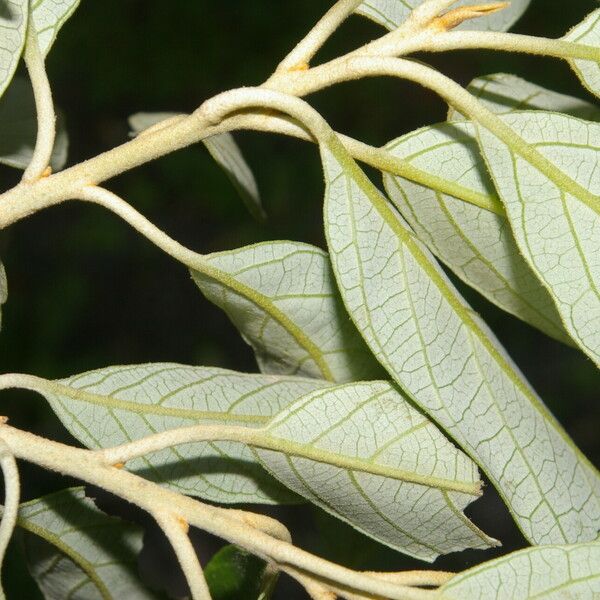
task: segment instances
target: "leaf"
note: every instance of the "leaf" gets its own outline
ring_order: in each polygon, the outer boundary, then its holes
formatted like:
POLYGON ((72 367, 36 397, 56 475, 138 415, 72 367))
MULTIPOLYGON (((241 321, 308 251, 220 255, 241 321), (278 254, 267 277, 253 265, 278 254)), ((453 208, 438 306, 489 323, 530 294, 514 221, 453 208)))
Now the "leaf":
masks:
POLYGON ((139 112, 132 115, 128 118, 128 123, 131 130, 130 136, 136 136, 149 129, 161 123, 177 117, 182 116, 181 113, 171 112, 139 112))
POLYGON ((370 382, 350 384, 313 392, 284 409, 269 424, 254 445, 256 454, 266 467, 289 488, 376 540, 409 555, 432 562, 438 555, 469 548, 486 548, 499 544, 472 524, 461 511, 480 494, 477 467, 470 459, 451 444, 432 422, 414 408, 389 382, 370 382))
MULTIPOLYGON (((26 169, 31 160, 36 142, 37 126, 36 108, 32 89, 29 80, 24 77, 17 76, 5 94, 0 100, 0 163, 20 169, 26 169)), ((63 119, 59 113, 57 121, 57 135, 51 158, 51 166, 54 172, 64 167, 67 159, 68 145, 68 138, 63 119)))
POLYGON ((262 600, 270 597, 270 591, 275 582, 277 576, 267 571, 265 562, 243 550, 235 546, 229 545, 222 548, 213 556, 204 569, 204 574, 213 600, 262 600))
MULTIPOLYGON (((467 88, 484 106, 493 112, 499 114, 521 110, 543 110, 559 112, 587 120, 600 121, 600 108, 596 105, 574 97, 558 93, 535 84, 511 74, 498 73, 474 79, 467 88)), ((466 118, 450 106, 448 114, 448 121, 454 121, 466 118)))
POLYGON ((567 331, 584 352, 600 366, 600 172, 597 167, 600 150, 600 125, 556 113, 521 112, 501 116, 502 121, 528 144, 527 148, 509 147, 486 129, 478 128, 480 144, 494 182, 502 200, 520 251, 552 295, 567 331), (531 148, 538 155, 531 157, 531 148))
MULTIPOLYGON (((552 299, 521 255, 501 206, 494 212, 480 206, 391 174, 385 173, 384 180, 387 193, 422 242, 466 283, 477 290, 494 304, 553 337, 568 344, 572 343, 564 330, 552 299)), ((430 175, 451 181, 465 191, 462 198, 477 195, 498 202, 494 188, 478 149, 475 126, 469 123, 435 125, 418 130, 389 143, 386 148, 396 157, 410 161, 415 167, 426 170, 430 175)))
POLYGON ((2 325, 2 318, 1 309, 3 304, 7 302, 8 296, 8 289, 7 278, 5 268, 1 261, 0 264, 0 329, 2 325))
POLYGON ((259 190, 253 174, 233 137, 230 133, 224 133, 207 138, 202 141, 211 155, 225 172, 246 206, 251 215, 259 221, 267 218, 262 205, 259 190))
POLYGON ((549 546, 525 549, 479 565, 456 576, 440 588, 435 598, 442 600, 530 600, 536 599, 555 600, 564 599, 585 600, 600 596, 600 543, 592 543, 567 546, 549 546))
MULTIPOLYGON (((254 176, 232 135, 228 133, 222 133, 202 140, 212 157, 224 171, 237 191, 252 216, 258 220, 264 220, 266 215, 262 206, 260 195, 254 176)), ((129 124, 134 134, 138 134, 162 121, 179 116, 178 113, 161 112, 153 113, 140 112, 133 115, 129 118, 129 124)))
POLYGON ((20 59, 25 42, 28 14, 28 0, 0 0, 0 97, 5 92, 13 77, 20 59))
MULTIPOLYGON (((391 30, 397 29, 407 18, 413 9, 422 4, 424 0, 365 0, 358 8, 356 12, 391 30)), ((468 30, 480 30, 503 31, 507 30, 518 20, 528 7, 531 0, 512 0, 509 7, 489 15, 463 22, 457 29, 468 30)), ((459 0, 451 8, 467 5, 479 4, 471 0, 459 0)))
MULTIPOLYGON (((71 434, 89 448, 100 448, 123 444, 161 431, 199 423, 241 425, 258 428, 285 406, 309 392, 328 384, 316 380, 238 373, 217 368, 188 366, 166 363, 109 367, 54 382, 33 378, 29 387, 43 395, 71 434)), ((241 502, 298 502, 297 497, 286 490, 257 464, 253 455, 244 445, 234 442, 216 442, 186 445, 162 451, 127 463, 128 469, 182 493, 200 496, 211 501, 224 503, 241 502)))
POLYGON ((37 33, 40 50, 43 56, 47 55, 53 44, 60 29, 72 15, 79 5, 79 0, 31 0, 31 17, 37 33))
POLYGON ((254 350, 261 371, 269 373, 290 374, 319 378, 340 382, 374 378, 381 375, 381 370, 348 317, 337 291, 327 254, 315 247, 301 243, 276 241, 258 244, 226 252, 215 253, 205 257, 210 270, 204 272, 192 271, 193 279, 206 297, 224 310, 254 350))
POLYGON ((154 594, 143 587, 137 576, 137 558, 142 546, 142 532, 139 527, 103 513, 85 495, 83 487, 68 489, 22 504, 18 516, 18 525, 27 532, 25 536, 25 550, 30 571, 41 589, 46 600, 95 600, 148 599, 155 598, 154 594))
MULTIPOLYGON (((569 41, 598 48, 600 48, 600 9, 596 9, 589 14, 583 21, 571 29, 563 39, 569 41)), ((600 96, 600 63, 592 60, 572 59, 569 63, 585 87, 596 96, 600 96)))
POLYGON ((347 308, 366 341, 382 364, 416 404, 428 413, 483 469, 504 499, 527 539, 536 544, 559 542, 588 541, 596 537, 600 521, 600 500, 597 494, 599 479, 597 473, 550 414, 480 318, 462 299, 427 250, 356 165, 336 138, 321 146, 327 186, 325 211, 326 231, 335 274, 347 308))

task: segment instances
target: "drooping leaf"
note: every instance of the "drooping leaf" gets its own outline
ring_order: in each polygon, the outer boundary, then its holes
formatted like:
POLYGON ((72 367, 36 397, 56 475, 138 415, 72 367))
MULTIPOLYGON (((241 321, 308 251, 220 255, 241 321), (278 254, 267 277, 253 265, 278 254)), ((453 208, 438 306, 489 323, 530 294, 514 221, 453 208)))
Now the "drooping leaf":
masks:
POLYGON ((223 308, 255 352, 261 371, 268 373, 292 374, 326 379, 339 382, 376 378, 382 371, 351 322, 339 297, 327 254, 315 247, 301 243, 277 241, 258 244, 226 252, 215 253, 205 257, 209 267, 216 270, 220 278, 211 277, 211 272, 192 271, 193 279, 208 299, 223 308))
POLYGON ((24 47, 27 27, 28 15, 28 0, 0 0, 0 97, 4 93, 11 81, 15 72, 24 47))
MULTIPOLYGON (((407 18, 413 9, 422 4, 424 0, 365 0, 359 7, 356 12, 371 19, 377 23, 391 30, 397 29, 407 18)), ((503 31, 508 30, 521 16, 529 6, 531 0, 512 0, 509 7, 489 15, 463 22, 457 29, 503 31)), ((459 0, 451 8, 467 5, 481 4, 472 0, 459 0)))
POLYGON ((137 558, 142 546, 142 533, 139 527, 117 518, 108 516, 99 510, 92 501, 85 497, 84 488, 71 488, 22 504, 19 511, 17 524, 26 531, 24 542, 29 569, 47 600, 63 600, 67 598, 74 600, 149 600, 156 597, 152 592, 144 587, 137 575, 137 558))
POLYGON ((498 192, 506 208, 506 212, 521 253, 550 292, 554 299, 567 331, 584 352, 600 366, 600 171, 598 167, 600 152, 600 125, 556 113, 536 112, 518 112, 501 116, 502 120, 528 144, 527 148, 510 147, 486 129, 478 128, 480 144, 498 192), (532 158, 530 148, 538 152, 532 158))
MULTIPOLYGON (((251 215, 260 221, 267 218, 262 206, 259 190, 253 174, 232 135, 228 133, 223 133, 204 139, 203 142, 211 155, 217 163, 224 171, 243 201, 251 215)), ((162 112, 153 113, 141 112, 133 115, 128 119, 133 134, 137 134, 161 122, 178 116, 178 113, 162 112)))
POLYGON ((371 537, 406 554, 431 561, 439 555, 468 548, 485 548, 498 544, 477 528, 461 511, 479 495, 478 471, 475 464, 448 441, 432 422, 414 408, 389 382, 366 382, 350 384, 313 392, 280 412, 269 424, 255 446, 256 454, 269 470, 289 488, 371 537))
POLYGON ((265 562, 243 550, 235 546, 229 545, 224 547, 213 556, 204 569, 204 574, 213 600, 268 600, 278 574, 267 571, 265 562))
MULTIPOLYGON (((32 88, 28 79, 17 76, 0 101, 0 163, 20 169, 25 169, 31 160, 36 140, 37 127, 36 108, 32 88)), ((68 148, 68 138, 63 119, 59 113, 57 121, 57 134, 50 164, 54 172, 60 170, 66 164, 68 148)))
POLYGON ((0 329, 2 325, 2 316, 1 312, 2 306, 8 299, 8 286, 6 273, 5 268, 2 262, 0 262, 0 329))
MULTIPOLYGON (((169 429, 201 423, 209 424, 224 423, 258 428, 285 406, 309 392, 328 385, 321 381, 288 377, 246 374, 215 368, 158 363, 104 368, 54 382, 33 378, 28 388, 43 394, 70 433, 89 448, 114 446, 169 429)), ((259 502, 263 503, 296 502, 298 498, 286 490, 257 464, 253 455, 243 444, 232 442, 216 442, 186 445, 158 452, 127 463, 128 469, 185 494, 196 495, 215 502, 259 502)))
POLYGON ((492 333, 459 295, 426 248, 359 169, 336 139, 321 145, 327 185, 325 215, 327 237, 335 273, 342 296, 354 321, 380 362, 417 404, 433 417, 485 471, 504 499, 525 536, 534 544, 588 541, 596 537, 600 521, 599 477, 595 470, 577 449, 514 365, 492 333))
POLYGON ((222 168, 235 188, 252 216, 258 220, 263 220, 267 217, 262 206, 259 190, 254 176, 233 136, 229 133, 224 133, 206 138, 203 142, 211 155, 222 168))
POLYGON ((462 279, 496 305, 555 338, 567 343, 572 343, 565 332, 551 297, 538 280, 520 253, 478 148, 475 127, 470 123, 436 125, 418 130, 389 143, 387 148, 394 156, 405 159, 434 176, 450 180, 471 195, 479 195, 497 203, 496 212, 397 176, 384 174, 385 187, 389 196, 421 240, 433 253, 462 279))
POLYGON ((31 19, 36 30, 40 49, 43 55, 47 55, 53 44, 59 31, 65 23, 73 14, 79 4, 79 0, 30 0, 31 19))
MULTIPOLYGON (((575 42, 581 44, 595 47, 600 49, 600 9, 596 9, 591 13, 580 23, 571 29, 564 38, 567 41, 575 42)), ((583 85, 591 92, 597 96, 600 96, 600 63, 592 60, 574 59, 569 61, 573 69, 580 79, 583 85)))
MULTIPOLYGON (((499 73, 474 79, 466 89, 474 96, 487 108, 495 113, 500 114, 522 110, 544 110, 564 113, 583 119, 596 121, 600 120, 600 107, 589 102, 553 91, 511 74, 499 73)), ((448 121, 463 120, 464 116, 450 106, 448 114, 448 121)))
POLYGON ((441 600, 532 600, 536 599, 553 600, 586 600, 600 596, 600 543, 594 543, 565 546, 549 546, 525 549, 485 563, 461 573, 440 588, 435 597, 441 600))

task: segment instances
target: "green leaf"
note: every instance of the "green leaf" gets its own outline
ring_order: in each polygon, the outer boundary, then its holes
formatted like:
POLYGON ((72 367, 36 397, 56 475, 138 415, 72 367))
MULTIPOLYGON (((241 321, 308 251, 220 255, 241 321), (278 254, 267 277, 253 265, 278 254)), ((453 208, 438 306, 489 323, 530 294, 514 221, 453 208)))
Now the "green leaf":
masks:
POLYGON ((480 144, 494 182, 502 200, 520 251, 552 295, 568 332, 584 352, 600 366, 600 172, 597 165, 600 152, 600 125, 556 113, 522 112, 503 115, 501 119, 529 145, 525 148, 510 147, 484 128, 478 128, 480 144), (531 149, 537 152, 537 156, 531 156, 531 149))
POLYGON ((219 550, 211 559, 203 570, 213 600, 262 600, 270 597, 270 591, 275 583, 276 577, 266 569, 266 563, 249 553, 235 546, 229 545, 219 550))
POLYGON ((347 315, 337 291, 328 255, 316 247, 300 243, 279 241, 259 244, 206 256, 207 265, 218 274, 218 279, 211 270, 204 272, 192 271, 192 277, 206 297, 224 310, 254 350, 261 371, 269 373, 292 374, 325 379, 340 382, 375 378, 381 375, 381 370, 347 315))
POLYGON ((446 439, 434 424, 414 408, 389 382, 365 382, 345 385, 313 392, 281 411, 259 435, 254 444, 256 454, 266 467, 289 488, 376 540, 409 555, 432 562, 438 555, 469 548, 487 548, 498 544, 470 522, 461 511, 480 494, 480 484, 476 465, 446 439))
POLYGON ((229 132, 205 138, 203 142, 211 155, 225 172, 246 206, 251 215, 259 221, 267 218, 262 205, 259 190, 253 174, 233 137, 229 132))
POLYGON ((0 329, 2 325, 2 318, 1 309, 3 304, 7 301, 8 297, 8 286, 6 273, 4 265, 0 261, 0 329))
POLYGON ((536 544, 587 541, 596 537, 600 521, 599 477, 597 473, 550 414, 480 318, 463 300, 425 247, 365 176, 336 139, 331 139, 321 147, 327 183, 325 215, 327 237, 335 273, 345 303, 358 328, 381 363, 416 403, 447 431, 486 473, 505 501, 526 538, 536 544))
POLYGON ((137 578, 137 558, 142 546, 142 532, 139 527, 103 513, 85 496, 84 488, 71 488, 22 504, 20 508, 17 523, 25 532, 25 550, 30 571, 47 600, 112 600, 143 600, 155 598, 154 594, 147 590, 137 578))
MULTIPOLYGON (((195 367, 164 363, 109 367, 54 382, 33 378, 27 387, 43 395, 71 434, 89 448, 100 448, 123 444, 161 431, 200 423, 242 425, 249 427, 260 427, 285 406, 309 392, 327 386, 325 382, 297 378, 247 374, 207 367, 195 367)), ((126 463, 128 469, 182 493, 200 496, 211 501, 224 503, 241 502, 297 502, 298 498, 285 489, 258 465, 253 455, 244 445, 234 442, 216 442, 186 445, 161 451, 126 463)))
MULTIPOLYGON (((549 335, 568 344, 572 343, 564 330, 553 301, 521 255, 500 205, 495 212, 392 174, 383 174, 386 192, 423 243, 466 283, 474 288, 496 305, 549 335)), ((386 148, 396 157, 410 161, 415 167, 425 170, 431 175, 452 181, 465 191, 464 198, 471 194, 497 200, 495 191, 478 148, 475 127, 470 123, 446 123, 418 130, 389 143, 386 148)))
MULTIPOLYGON (((597 9, 592 12, 580 23, 571 29, 563 39, 567 41, 575 42, 581 44, 595 47, 600 49, 600 9, 597 9)), ((600 63, 592 60, 573 59, 569 61, 573 69, 585 87, 596 96, 600 96, 600 63)))
MULTIPOLYGON (((29 79, 17 76, 5 94, 0 100, 0 163, 20 169, 25 169, 31 160, 36 142, 37 126, 36 108, 33 93, 29 79)), ((68 145, 68 138, 63 119, 59 113, 57 121, 57 134, 50 164, 54 172, 64 167, 67 159, 68 145)))
MULTIPOLYGON (((391 30, 397 29, 407 18, 413 9, 422 4, 424 0, 365 0, 359 7, 356 12, 391 30)), ((484 17, 465 21, 456 29, 471 30, 480 30, 503 31, 507 30, 518 20, 528 7, 531 0, 512 0, 509 7, 484 17)), ((454 4, 452 8, 464 5, 480 4, 471 0, 462 0, 454 4)))
POLYGON ((20 59, 25 42, 28 16, 28 0, 0 0, 0 97, 5 92, 13 77, 20 59))
POLYGON ((42 55, 47 55, 53 44, 60 29, 71 16, 79 5, 79 0, 31 0, 31 4, 30 8, 32 20, 36 30, 38 38, 38 42, 42 55))
MULTIPOLYGON (((266 215, 262 206, 259 190, 252 172, 233 137, 230 133, 223 133, 204 139, 203 142, 211 155, 217 163, 224 171, 237 191, 252 216, 258 220, 264 220, 266 215)), ((161 112, 153 113, 140 112, 133 115, 128 119, 133 134, 137 134, 163 121, 179 116, 178 113, 161 112)))
MULTIPOLYGON (((466 89, 486 107, 494 113, 500 114, 522 110, 544 110, 565 113, 582 119, 600 121, 600 107, 584 100, 552 91, 511 74, 498 73, 474 79, 466 89)), ((448 121, 464 119, 462 115, 450 106, 448 114, 448 121)))
POLYGON ((594 543, 565 546, 549 546, 525 549, 485 563, 457 575, 439 589, 435 598, 442 600, 532 600, 536 599, 553 600, 567 599, 574 600, 585 600, 600 597, 600 543, 594 543))

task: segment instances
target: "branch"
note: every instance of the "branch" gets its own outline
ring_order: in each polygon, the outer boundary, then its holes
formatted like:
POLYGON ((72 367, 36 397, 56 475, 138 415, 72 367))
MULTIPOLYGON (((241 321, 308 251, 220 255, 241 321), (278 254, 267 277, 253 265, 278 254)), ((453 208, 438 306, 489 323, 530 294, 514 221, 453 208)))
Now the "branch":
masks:
MULTIPOLYGON (((20 490, 19 474, 14 455, 6 444, 0 440, 0 467, 3 474, 5 486, 5 499, 0 526, 0 569, 1 569, 6 551, 17 521, 19 504, 20 490)), ((5 596, 0 578, 0 598, 4 600, 5 596)))
POLYGON ((305 95, 321 89, 327 85, 374 76, 390 76, 409 80, 435 92, 449 104, 492 133, 528 162, 543 172, 561 189, 585 200, 588 205, 600 213, 600 199, 588 190, 556 169, 554 165, 535 148, 529 144, 496 115, 486 108, 466 90, 451 79, 432 68, 420 63, 404 59, 387 57, 347 58, 344 69, 340 69, 338 65, 324 65, 303 73, 298 73, 291 77, 281 76, 276 85, 284 86, 296 95, 305 95))
POLYGON ((437 571, 429 570, 427 571, 384 572, 364 572, 364 573, 383 580, 409 586, 422 586, 437 587, 445 584, 456 575, 456 573, 444 571, 437 571))
POLYGON ((558 39, 551 39, 512 33, 480 31, 447 31, 413 39, 401 40, 395 45, 391 44, 385 48, 380 48, 380 56, 400 56, 419 51, 432 52, 442 52, 450 50, 477 49, 485 49, 509 52, 524 53, 566 59, 579 59, 600 62, 600 49, 596 47, 558 39))
POLYGON ((52 98, 52 94, 45 67, 44 60, 39 47, 37 35, 32 23, 28 28, 28 32, 24 55, 24 59, 28 70, 34 93, 37 117, 37 134, 35 146, 31 161, 23 175, 22 181, 28 183, 35 181, 47 175, 55 140, 56 130, 56 117, 52 98))
POLYGON ((363 471, 435 488, 478 496, 482 495, 480 482, 466 482, 421 475, 414 472, 395 469, 392 476, 389 467, 370 463, 367 470, 362 460, 315 449, 308 445, 270 437, 267 431, 261 428, 250 428, 233 425, 212 425, 200 424, 165 430, 131 442, 107 449, 94 451, 107 464, 124 464, 134 459, 178 445, 202 442, 227 441, 240 442, 252 447, 281 452, 337 466, 342 469, 350 469, 354 471, 363 471))
POLYGON ((310 61, 316 53, 347 17, 352 14, 357 7, 361 4, 363 0, 338 0, 334 6, 325 14, 309 32, 283 60, 277 67, 276 72, 282 72, 293 70, 303 70, 308 69, 308 65, 310 61))
POLYGON ((190 524, 237 545, 266 560, 274 562, 283 570, 288 567, 310 574, 340 589, 352 591, 362 595, 388 598, 392 600, 433 600, 432 592, 390 582, 345 568, 315 556, 288 543, 274 538, 229 516, 226 510, 201 503, 191 498, 178 494, 126 471, 107 464, 95 452, 67 446, 3 424, 0 428, 0 438, 8 447, 14 456, 53 471, 77 478, 99 487, 124 499, 152 514, 178 514, 190 524))
POLYGON ((163 531, 168 539, 177 557, 189 586, 191 594, 193 600, 211 600, 210 592, 201 566, 195 550, 188 536, 189 526, 186 520, 182 517, 172 514, 164 514, 160 511, 152 514, 157 523, 163 531))

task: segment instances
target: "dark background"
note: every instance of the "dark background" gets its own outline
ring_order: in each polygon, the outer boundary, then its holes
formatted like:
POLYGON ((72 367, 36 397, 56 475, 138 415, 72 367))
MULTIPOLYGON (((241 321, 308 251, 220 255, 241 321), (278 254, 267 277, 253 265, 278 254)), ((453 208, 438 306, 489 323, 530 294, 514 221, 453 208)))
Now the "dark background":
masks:
MULTIPOLYGON (((3 329, 0 339, 1 372, 17 371, 55 378, 112 364, 170 361, 256 371, 252 354, 223 313, 203 299, 184 268, 101 208, 71 203, 39 213, 2 233, 1 253, 9 279, 9 300, 3 310, 3 329)), ((60 34, 47 62, 56 102, 66 114, 70 142, 69 165, 128 140, 127 116, 138 111, 191 111, 213 94, 237 86, 259 84, 329 6, 332 0, 282 2, 271 0, 224 2, 207 1, 85 0, 60 34)), ((317 151, 306 143, 258 133, 244 133, 237 136, 257 178, 269 220, 259 225, 250 218, 229 182, 202 147, 192 147, 125 174, 106 184, 177 240, 201 253, 228 249, 263 240, 291 238, 325 247, 321 219, 323 185, 317 151)), ((471 291, 459 286, 476 309, 482 313, 517 363, 584 452, 600 463, 598 377, 592 363, 576 351, 563 346, 499 311, 471 291)), ((444 120, 446 106, 434 95, 406 82, 380 79, 348 84, 310 96, 309 100, 338 130, 378 146, 417 127, 444 120)), ((427 566, 384 548, 308 506, 274 510, 291 527, 296 543, 328 557, 362 569, 407 569, 427 566)), ((587 97, 565 63, 548 59, 474 51, 421 57, 464 84, 482 73, 511 72, 564 93, 587 97)), ((592 0, 533 0, 530 10, 513 31, 558 38, 598 4, 592 0)), ((40 398, 26 392, 3 392, 2 403, 11 423, 60 440, 72 441, 40 398)), ((526 545, 491 488, 468 512, 488 532, 504 541, 502 552, 526 545)), ((324 60, 372 39, 382 31, 364 18, 351 17, 318 57, 324 60)), ((23 465, 25 500, 73 483, 23 465)), ((9 598, 35 597, 33 589, 26 593, 15 547, 5 569, 9 598)), ((438 560, 435 567, 459 570, 496 555, 498 551, 460 553, 438 560)), ((194 536, 205 559, 217 546, 217 542, 201 534, 194 536)), ((159 558, 168 571, 163 578, 175 594, 182 593, 166 557, 159 558)), ((0 184, 5 190, 17 181, 20 173, 1 167, 0 184)), ((296 586, 285 580, 279 589, 278 598, 303 597, 296 586)), ((143 572, 149 574, 152 558, 145 552, 143 572)), ((157 545, 158 535, 151 531, 146 539, 157 545)))

